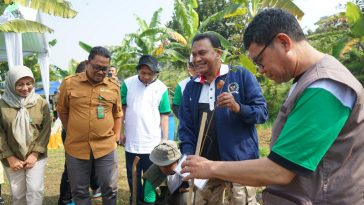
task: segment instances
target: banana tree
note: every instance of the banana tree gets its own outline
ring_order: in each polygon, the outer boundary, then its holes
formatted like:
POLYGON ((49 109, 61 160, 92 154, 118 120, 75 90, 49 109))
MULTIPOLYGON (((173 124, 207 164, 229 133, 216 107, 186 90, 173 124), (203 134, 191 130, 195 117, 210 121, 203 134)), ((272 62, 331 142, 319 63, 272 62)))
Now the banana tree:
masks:
POLYGON ((145 20, 136 15, 136 19, 138 24, 139 24, 139 28, 136 32, 128 34, 125 36, 120 46, 116 47, 112 49, 112 64, 119 67, 118 75, 122 77, 127 77, 135 73, 135 66, 136 66, 138 57, 144 54, 151 54, 158 58, 160 58, 161 53, 164 51, 164 47, 167 42, 166 33, 166 28, 160 24, 160 16, 163 8, 161 8, 154 12, 152 18, 149 23, 145 20))
POLYGON ((92 49, 92 46, 84 42, 80 41, 79 40, 79 45, 82 49, 88 53, 90 53, 92 49))
POLYGON ((139 25, 139 28, 137 32, 128 35, 131 41, 135 44, 137 48, 137 52, 141 54, 153 54, 157 56, 158 54, 158 49, 162 44, 163 46, 163 35, 165 31, 165 29, 161 24, 160 19, 160 15, 162 11, 162 8, 161 8, 154 12, 151 20, 149 24, 143 19, 136 15, 136 19, 139 25))
POLYGON ((237 4, 244 8, 248 9, 247 15, 250 20, 258 13, 262 10, 266 8, 279 8, 287 10, 289 12, 294 15, 300 20, 303 16, 304 14, 302 10, 295 4, 294 4, 293 0, 232 0, 232 3, 237 4))
POLYGON ((135 74, 135 68, 137 64, 137 59, 140 54, 139 52, 139 48, 135 46, 134 45, 133 41, 134 37, 131 35, 126 35, 123 40, 120 46, 116 47, 117 48, 112 49, 112 54, 111 63, 112 65, 116 65, 119 69, 118 70, 118 76, 125 78, 134 74, 135 74))
MULTIPOLYGON (((243 17, 244 21, 239 25, 241 29, 244 29, 244 25, 247 25, 258 12, 263 9, 273 7, 283 8, 295 15, 299 20, 305 14, 290 0, 232 0, 230 4, 224 9, 214 14, 203 20, 199 19, 199 15, 195 10, 198 6, 198 2, 195 0, 187 0, 187 2, 183 2, 180 0, 176 0, 174 10, 176 19, 181 28, 185 28, 179 33, 172 30, 168 30, 169 37, 174 41, 166 47, 167 49, 163 52, 167 55, 172 56, 176 61, 185 62, 187 61, 190 54, 192 38, 197 34, 204 31, 207 25, 217 20, 238 17, 243 17)), ((256 72, 254 65, 250 59, 248 58, 243 50, 233 46, 228 40, 215 32, 207 31, 216 34, 222 43, 223 48, 225 49, 223 57, 226 62, 238 63, 245 66, 249 70, 254 73, 256 72)))
MULTIPOLYGON (((61 0, 31 0, 33 1, 27 0, 2 0, 0 3, 0 13, 2 14, 7 9, 14 13, 18 12, 17 4, 34 9, 44 13, 65 18, 72 18, 76 16, 77 12, 71 8, 71 4, 69 2, 61 0)), ((4 23, 0 24, 0 32, 16 32, 20 33, 29 32, 36 32, 40 33, 49 32, 53 32, 53 30, 46 26, 38 22, 23 19, 19 14, 18 18, 8 21, 4 23)))
POLYGON ((345 16, 347 20, 347 24, 349 25, 349 31, 347 34, 337 41, 336 45, 333 48, 333 55, 339 59, 356 77, 364 85, 364 66, 363 68, 364 60, 364 13, 360 10, 359 6, 349 2, 346 6, 345 16))
MULTIPOLYGON (((191 45, 193 38, 196 34, 200 33, 206 24, 205 22, 200 22, 199 16, 195 9, 199 6, 197 0, 187 0, 187 3, 180 0, 175 0, 174 13, 177 23, 181 29, 180 32, 178 32, 170 28, 166 29, 167 38, 169 39, 164 46, 164 50, 161 53, 161 58, 164 59, 164 58, 176 63, 176 67, 186 67, 190 57, 191 49, 191 45)), ((228 40, 219 34, 212 31, 207 32, 214 33, 220 40, 223 46, 226 50, 223 52, 226 57, 227 51, 235 49, 228 40)), ((213 21, 214 18, 209 18, 208 21, 213 21)))
POLYGON ((350 26, 350 33, 344 37, 334 46, 333 51, 333 55, 336 57, 340 58, 344 58, 344 55, 348 53, 350 51, 355 48, 359 49, 360 51, 364 51, 364 14, 363 14, 358 6, 350 2, 348 2, 346 7, 346 11, 345 15, 349 26, 350 26))
MULTIPOLYGON (((239 16, 242 20, 241 21, 231 25, 239 27, 241 30, 245 30, 245 26, 249 24, 255 16, 262 10, 268 8, 280 8, 286 10, 295 16, 299 21, 303 17, 304 13, 296 4, 294 4, 293 0, 231 0, 231 4, 230 8, 226 9, 223 11, 216 13, 225 18, 231 18, 239 16)), ((232 54, 228 60, 233 63, 237 63, 244 66, 246 68, 251 72, 256 74, 256 70, 254 65, 252 61, 248 57, 243 49, 237 49, 232 54)))
POLYGON ((76 11, 71 8, 72 6, 70 2, 63 0, 14 0, 11 2, 17 3, 23 6, 28 7, 41 12, 44 13, 55 16, 65 18, 73 18, 77 15, 77 11, 76 11))

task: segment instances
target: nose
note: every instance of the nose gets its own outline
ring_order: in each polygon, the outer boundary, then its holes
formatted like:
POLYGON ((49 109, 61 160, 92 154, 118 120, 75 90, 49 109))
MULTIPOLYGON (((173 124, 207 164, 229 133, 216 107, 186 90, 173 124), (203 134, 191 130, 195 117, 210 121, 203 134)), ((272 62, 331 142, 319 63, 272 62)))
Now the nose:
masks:
POLYGON ((104 71, 100 70, 96 72, 98 73, 96 74, 103 75, 106 73, 104 71))
POLYGON ((146 75, 145 78, 145 80, 149 82, 150 81, 152 80, 152 76, 148 75, 146 75))
POLYGON ((28 86, 26 85, 22 85, 21 88, 21 90, 27 90, 28 88, 28 86))
POLYGON ((141 75, 141 78, 146 82, 148 82, 152 80, 152 76, 147 74, 143 74, 145 75, 141 75))

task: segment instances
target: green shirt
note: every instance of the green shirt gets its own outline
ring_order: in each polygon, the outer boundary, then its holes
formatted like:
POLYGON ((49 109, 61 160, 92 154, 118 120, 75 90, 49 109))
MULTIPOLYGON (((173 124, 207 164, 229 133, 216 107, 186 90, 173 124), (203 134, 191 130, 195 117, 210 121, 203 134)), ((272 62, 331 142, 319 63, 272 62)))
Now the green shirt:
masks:
MULTIPOLYGON (((355 101, 355 95, 351 89, 340 84, 327 80, 321 80, 308 87, 298 99, 283 128, 277 140, 272 148, 273 155, 277 155, 295 166, 296 165, 308 171, 314 171, 325 154, 339 134, 350 114, 353 105, 355 101)), ((269 158, 272 159, 272 153, 269 158)), ((273 160, 277 162, 277 158, 273 160)))
MULTIPOLYGON (((47 156, 47 146, 49 141, 51 129, 51 124, 52 122, 50 113, 47 102, 42 98, 40 97, 37 102, 35 106, 28 108, 29 115, 30 119, 30 126, 33 131, 33 138, 29 146, 28 156, 32 152, 39 152, 38 159, 39 160, 47 156)), ((17 109, 11 107, 7 104, 0 98, 0 158, 5 166, 9 166, 6 158, 10 156, 14 156, 21 160, 25 160, 22 156, 19 150, 17 149, 19 145, 15 139, 12 132, 12 123, 15 118, 17 113, 17 109)))

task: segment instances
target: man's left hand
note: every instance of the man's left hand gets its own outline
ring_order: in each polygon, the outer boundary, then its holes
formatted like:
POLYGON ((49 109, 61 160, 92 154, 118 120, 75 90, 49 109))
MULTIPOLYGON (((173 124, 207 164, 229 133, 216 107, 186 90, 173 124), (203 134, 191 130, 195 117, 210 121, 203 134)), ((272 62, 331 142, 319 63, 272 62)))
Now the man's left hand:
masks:
POLYGON ((222 92, 221 94, 217 96, 217 105, 221 107, 225 107, 232 111, 232 112, 237 113, 240 111, 240 106, 235 100, 234 96, 230 93, 226 92, 222 92))

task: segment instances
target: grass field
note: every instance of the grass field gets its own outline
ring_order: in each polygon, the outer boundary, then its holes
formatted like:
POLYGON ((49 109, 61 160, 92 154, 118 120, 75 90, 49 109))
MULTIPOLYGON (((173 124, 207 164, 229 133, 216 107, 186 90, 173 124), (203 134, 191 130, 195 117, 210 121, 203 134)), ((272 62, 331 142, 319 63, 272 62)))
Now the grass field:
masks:
MULTIPOLYGON (((45 184, 45 192, 44 196, 43 205, 57 205, 61 176, 63 172, 64 164, 64 151, 61 147, 60 149, 48 150, 48 160, 46 169, 45 184)), ((118 171, 119 175, 118 188, 119 186, 118 195, 118 204, 123 205, 128 204, 129 194, 129 188, 127 183, 125 163, 124 150, 122 147, 118 147, 118 158, 119 164, 118 171)), ((261 155, 265 156, 267 153, 269 143, 270 135, 270 126, 259 126, 258 130, 260 145, 260 149, 261 155)), ((9 186, 7 182, 2 186, 3 197, 6 201, 5 205, 10 205, 9 186)), ((94 204, 102 204, 99 202, 94 200, 94 204)), ((5 181, 7 181, 6 176, 5 181)))
MULTIPOLYGON (((63 147, 59 149, 49 150, 48 153, 48 160, 46 169, 45 182, 45 191, 44 196, 43 205, 57 205, 59 193, 59 188, 62 172, 63 174, 64 162, 64 152, 63 147)), ((119 176, 118 187, 119 187, 118 192, 118 204, 123 205, 128 204, 129 188, 127 182, 125 164, 124 149, 119 147, 118 148, 118 159, 119 163, 118 172, 119 176)), ((3 196, 6 201, 6 205, 10 205, 10 198, 9 194, 10 192, 8 183, 6 182, 3 186, 2 190, 3 196)), ((94 204, 102 204, 97 201, 94 201, 94 204)), ((6 176, 4 181, 7 181, 6 176)))

